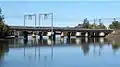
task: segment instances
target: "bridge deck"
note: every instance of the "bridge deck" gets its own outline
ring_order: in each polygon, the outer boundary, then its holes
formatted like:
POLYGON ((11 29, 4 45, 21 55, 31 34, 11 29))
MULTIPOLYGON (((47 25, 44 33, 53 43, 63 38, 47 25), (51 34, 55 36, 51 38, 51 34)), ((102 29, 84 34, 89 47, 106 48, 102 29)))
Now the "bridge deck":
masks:
MULTIPOLYGON (((55 31, 68 31, 73 32, 73 31, 77 32, 75 31, 82 32, 98 32, 96 31, 103 32, 112 32, 114 30, 112 29, 90 29, 82 28, 68 27, 53 27, 54 32, 55 31)), ((19 31, 23 30, 34 31, 40 31, 38 30, 43 31, 50 31, 52 28, 50 27, 36 27, 24 26, 26 27, 22 26, 10 26, 10 30, 21 30, 19 31)))

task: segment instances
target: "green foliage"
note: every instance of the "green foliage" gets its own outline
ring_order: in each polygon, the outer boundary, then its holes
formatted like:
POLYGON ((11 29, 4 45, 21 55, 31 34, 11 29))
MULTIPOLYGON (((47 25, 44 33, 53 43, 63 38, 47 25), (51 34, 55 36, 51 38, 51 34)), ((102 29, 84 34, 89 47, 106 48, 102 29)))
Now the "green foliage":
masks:
POLYGON ((89 22, 86 17, 83 22, 83 27, 85 28, 89 28, 89 22))
POLYGON ((116 21, 113 21, 112 24, 109 25, 109 28, 112 29, 120 29, 120 22, 116 21))
POLYGON ((116 50, 120 48, 120 44, 116 43, 114 43, 113 45, 112 43, 112 47, 115 51, 116 50))
POLYGON ((86 17, 83 22, 83 28, 92 29, 106 29, 106 26, 101 22, 98 24, 95 23, 91 24, 89 23, 89 19, 88 21, 86 17))
POLYGON ((106 29, 106 26, 102 23, 100 22, 98 26, 98 29, 106 29))
POLYGON ((4 15, 2 15, 2 10, 0 8, 0 34, 1 36, 5 36, 5 34, 8 34, 9 28, 9 26, 4 23, 4 15))

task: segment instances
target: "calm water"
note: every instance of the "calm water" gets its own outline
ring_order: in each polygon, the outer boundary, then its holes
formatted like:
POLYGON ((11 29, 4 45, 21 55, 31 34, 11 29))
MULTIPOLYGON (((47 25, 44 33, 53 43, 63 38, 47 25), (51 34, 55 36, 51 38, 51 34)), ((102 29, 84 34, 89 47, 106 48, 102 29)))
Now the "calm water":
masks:
POLYGON ((109 67, 120 67, 120 53, 119 46, 113 46, 109 41, 108 43, 107 39, 101 38, 71 38, 70 40, 66 39, 63 39, 57 38, 55 42, 52 41, 48 39, 38 40, 40 39, 34 39, 28 38, 30 39, 26 42, 25 40, 21 39, 14 39, 2 41, 0 43, 0 67, 109 67), (53 42, 53 46, 52 44, 53 42))

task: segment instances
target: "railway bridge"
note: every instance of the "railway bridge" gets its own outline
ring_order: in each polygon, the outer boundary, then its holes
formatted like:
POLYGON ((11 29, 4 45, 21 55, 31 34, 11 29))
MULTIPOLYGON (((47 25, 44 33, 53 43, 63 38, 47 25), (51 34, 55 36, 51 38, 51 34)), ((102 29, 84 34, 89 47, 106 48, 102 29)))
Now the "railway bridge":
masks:
POLYGON ((55 38, 55 35, 60 35, 61 37, 68 36, 70 39, 71 36, 82 37, 104 37, 109 34, 115 31, 112 29, 89 29, 83 28, 69 27, 39 27, 25 26, 9 26, 10 28, 10 33, 9 31, 10 35, 23 36, 24 34, 22 33, 26 31, 28 34, 32 34, 33 32, 37 34, 35 35, 39 35, 41 39, 43 36, 47 36, 51 37, 53 35, 55 38))

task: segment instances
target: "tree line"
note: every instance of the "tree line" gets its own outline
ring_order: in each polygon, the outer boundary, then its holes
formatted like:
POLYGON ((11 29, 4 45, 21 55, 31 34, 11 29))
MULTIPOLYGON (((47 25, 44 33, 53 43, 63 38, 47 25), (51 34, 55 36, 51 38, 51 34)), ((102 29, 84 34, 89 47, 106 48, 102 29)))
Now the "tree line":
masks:
MULTIPOLYGON (((88 19, 86 18, 84 19, 82 24, 78 24, 78 26, 76 27, 82 26, 82 28, 93 29, 108 29, 106 28, 113 29, 120 29, 120 22, 115 20, 113 21, 112 22, 108 27, 103 23, 102 22, 100 18, 99 20, 99 24, 98 24, 94 22, 95 23, 90 23, 88 19)), ((94 21, 95 21, 95 20, 94 19, 94 21)))

